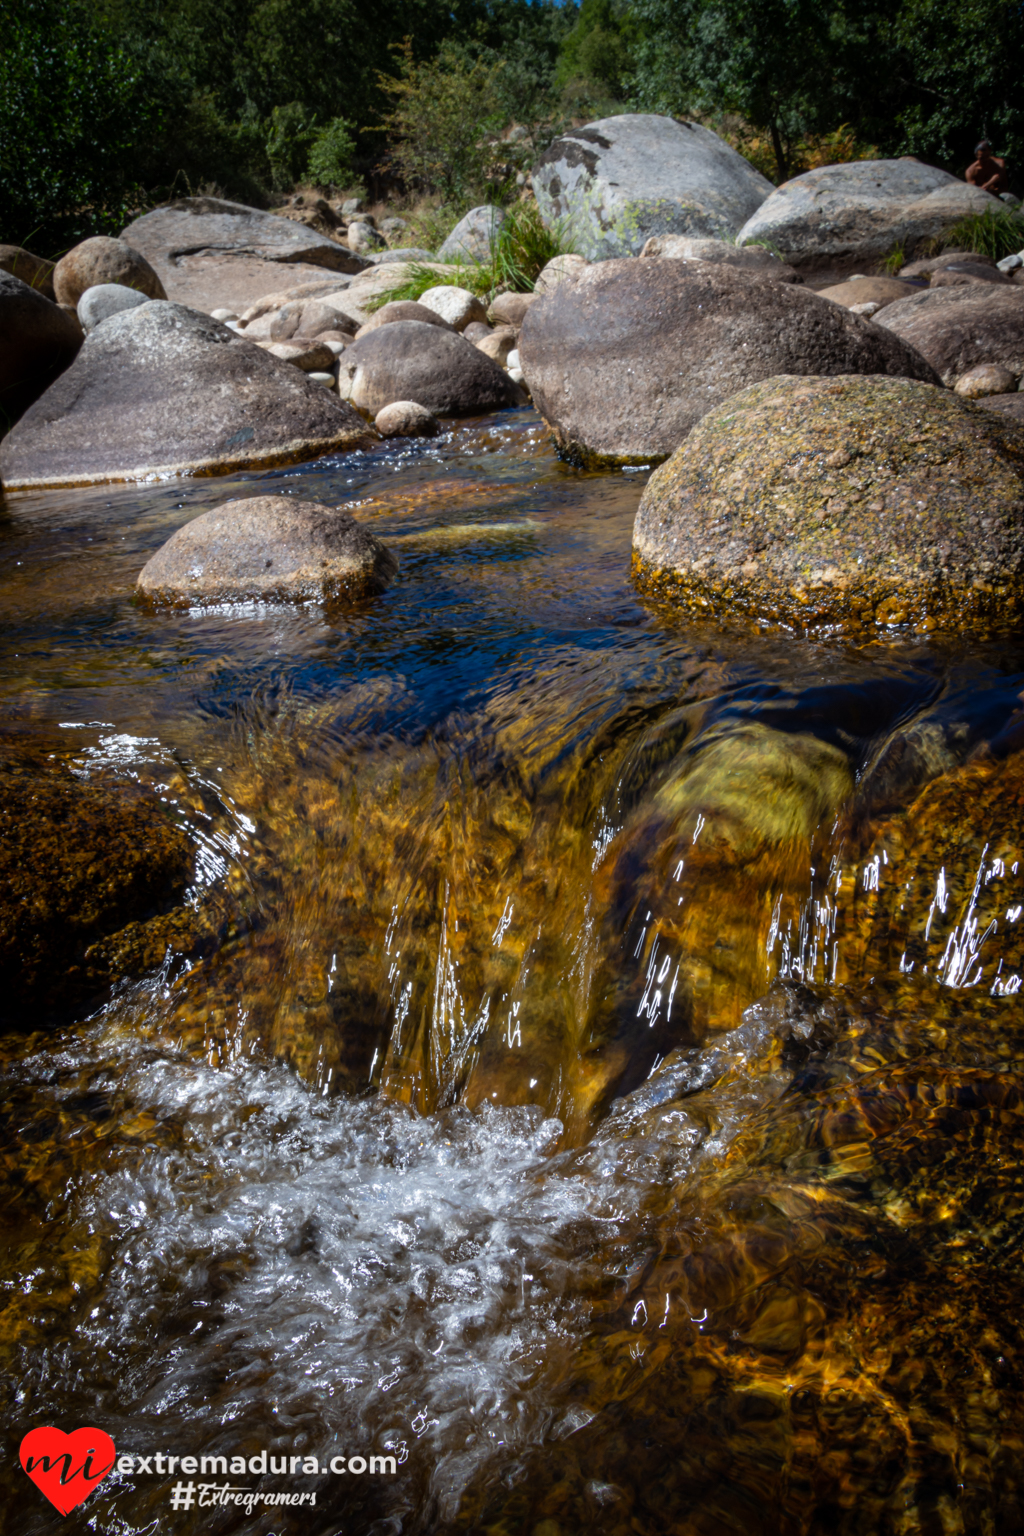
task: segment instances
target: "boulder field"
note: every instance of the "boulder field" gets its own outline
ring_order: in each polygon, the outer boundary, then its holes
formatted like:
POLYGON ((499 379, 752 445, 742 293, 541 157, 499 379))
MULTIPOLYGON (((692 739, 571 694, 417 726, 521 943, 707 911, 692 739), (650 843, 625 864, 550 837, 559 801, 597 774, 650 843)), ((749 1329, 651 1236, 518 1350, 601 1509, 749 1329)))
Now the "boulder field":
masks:
POLYGON ((0 443, 0 479, 7 490, 142 479, 157 475, 191 475, 287 464, 328 452, 367 446, 377 439, 373 428, 320 384, 295 367, 275 359, 221 323, 178 304, 156 301, 109 316, 90 333, 73 362, 0 443))
POLYGON ((907 378, 845 376, 830 378, 778 377, 759 382, 714 407, 650 479, 637 512, 633 538, 635 574, 643 586, 685 613, 718 617, 736 615, 808 629, 871 630, 899 627, 980 631, 1018 622, 1024 614, 1024 426, 931 384, 907 378))
POLYGON ((809 291, 724 264, 653 259, 623 260, 588 265, 531 304, 523 322, 517 354, 535 405, 551 429, 562 456, 585 466, 650 463, 669 456, 706 412, 750 384, 781 373, 807 375, 883 374, 939 382, 931 366, 905 341, 809 291))
POLYGON ((381 591, 399 569, 397 559, 381 542, 358 523, 344 506, 334 508, 288 496, 256 496, 229 502, 204 513, 179 528, 148 562, 137 581, 140 597, 154 605, 189 606, 215 603, 350 600, 381 591))
POLYGON ((564 133, 541 155, 533 172, 533 188, 544 222, 567 230, 576 251, 592 261, 639 254, 649 237, 675 233, 718 238, 734 236, 773 190, 771 183, 714 132, 698 124, 652 114, 629 114, 599 120, 564 133))

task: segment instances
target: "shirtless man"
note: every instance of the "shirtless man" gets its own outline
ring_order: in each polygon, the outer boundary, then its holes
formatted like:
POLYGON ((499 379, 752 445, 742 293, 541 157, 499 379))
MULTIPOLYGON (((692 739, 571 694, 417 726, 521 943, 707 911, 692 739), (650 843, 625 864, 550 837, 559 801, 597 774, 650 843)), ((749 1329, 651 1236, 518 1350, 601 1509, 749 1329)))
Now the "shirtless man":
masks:
POLYGON ((966 182, 976 185, 997 196, 1009 190, 1009 180, 1005 167, 1005 159, 993 156, 990 141, 984 140, 975 146, 976 161, 965 171, 966 182))

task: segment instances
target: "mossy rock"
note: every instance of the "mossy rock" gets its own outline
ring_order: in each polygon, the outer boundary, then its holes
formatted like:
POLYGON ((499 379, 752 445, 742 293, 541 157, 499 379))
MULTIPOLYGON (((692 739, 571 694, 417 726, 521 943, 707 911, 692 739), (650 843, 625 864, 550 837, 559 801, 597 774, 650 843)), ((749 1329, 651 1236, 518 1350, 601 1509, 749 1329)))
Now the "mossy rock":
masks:
POLYGON ((1024 612, 1024 426, 927 383, 901 378, 853 375, 832 378, 776 377, 748 388, 709 412, 647 486, 634 525, 634 571, 641 585, 688 613, 749 616, 798 628, 870 632, 891 628, 989 631, 1019 623, 1024 612))
POLYGON ((181 900, 193 863, 188 840, 153 797, 142 797, 134 787, 105 787, 80 781, 65 768, 46 759, 0 749, 0 983, 3 1013, 11 1023, 39 1022, 56 1011, 80 1003, 115 978, 160 959, 168 946, 188 949, 192 940, 189 915, 180 911, 169 932, 167 909, 181 900), (147 939, 143 931, 146 922, 155 923, 160 931, 147 939))

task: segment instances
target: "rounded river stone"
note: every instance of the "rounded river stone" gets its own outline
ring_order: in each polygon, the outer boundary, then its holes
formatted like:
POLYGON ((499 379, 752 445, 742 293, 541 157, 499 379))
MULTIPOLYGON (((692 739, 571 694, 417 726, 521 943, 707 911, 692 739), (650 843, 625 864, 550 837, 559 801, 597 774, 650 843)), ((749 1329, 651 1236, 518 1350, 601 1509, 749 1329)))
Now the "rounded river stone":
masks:
POLYGON ((651 476, 633 526, 634 570, 641 584, 683 610, 706 616, 736 614, 802 628, 870 629, 897 626, 985 631, 1020 622, 1024 609, 1024 427, 927 383, 901 378, 851 376, 834 378, 777 377, 758 383, 711 409, 669 461, 651 476))

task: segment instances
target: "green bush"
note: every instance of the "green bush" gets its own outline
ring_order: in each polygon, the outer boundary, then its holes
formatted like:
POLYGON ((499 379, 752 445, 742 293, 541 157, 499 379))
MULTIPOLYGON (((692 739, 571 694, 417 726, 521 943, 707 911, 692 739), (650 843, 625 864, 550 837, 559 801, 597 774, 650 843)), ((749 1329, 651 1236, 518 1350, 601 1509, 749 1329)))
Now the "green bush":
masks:
POLYGON ((399 78, 380 77, 381 88, 389 95, 394 106, 383 122, 389 133, 390 161, 409 186, 440 192, 444 200, 456 203, 486 195, 489 201, 495 198, 494 174, 500 151, 496 136, 503 125, 501 111, 495 111, 496 87, 503 63, 468 62, 458 49, 446 43, 432 59, 417 64, 408 38, 397 52, 402 70, 399 78))
POLYGON ((987 256, 996 261, 1024 249, 1024 215, 1009 207, 986 209, 983 213, 966 216, 945 233, 940 242, 944 249, 963 249, 987 256))
POLYGON ((270 114, 266 142, 266 152, 275 191, 289 190, 302 175, 313 144, 317 136, 316 119, 301 103, 294 101, 273 108, 270 114))
POLYGON ((0 240, 56 253, 90 234, 118 231, 136 209, 141 195, 133 174, 139 148, 158 125, 142 67, 113 37, 95 25, 77 0, 19 0, 14 6, 0 1, 0 16, 4 37, 0 61, 0 240))
POLYGON ((352 178, 353 161, 356 147, 352 132, 352 124, 337 116, 318 132, 312 143, 307 168, 307 177, 316 186, 324 190, 332 186, 346 185, 352 178))

